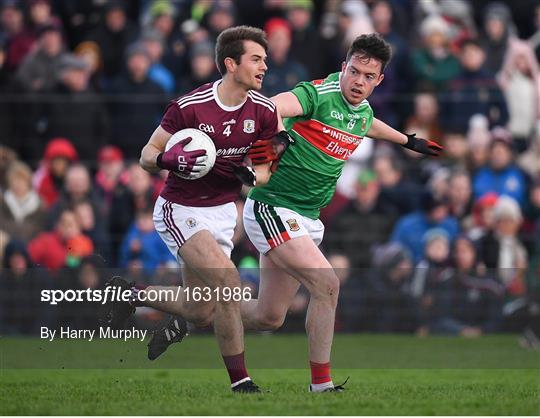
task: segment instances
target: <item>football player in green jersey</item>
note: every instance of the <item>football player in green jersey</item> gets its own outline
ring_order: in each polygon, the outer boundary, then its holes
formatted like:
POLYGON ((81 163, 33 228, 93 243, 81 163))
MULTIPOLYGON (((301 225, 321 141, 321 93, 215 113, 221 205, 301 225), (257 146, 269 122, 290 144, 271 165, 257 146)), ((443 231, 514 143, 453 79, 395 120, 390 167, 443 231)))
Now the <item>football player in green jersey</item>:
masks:
POLYGON ((346 161, 365 136, 387 140, 428 155, 438 155, 442 148, 434 142, 401 133, 375 118, 367 99, 384 78, 383 71, 391 56, 390 46, 377 34, 359 36, 352 44, 340 72, 328 75, 324 80, 299 83, 292 91, 279 94, 273 98, 284 121, 284 127, 294 139, 294 144, 285 151, 279 162, 279 166, 266 185, 252 189, 244 209, 244 226, 249 237, 261 254, 261 273, 259 299, 242 305, 244 325, 250 328, 259 329, 278 328, 283 323, 288 309, 301 283, 311 292, 306 321, 309 344, 309 356, 312 375, 311 390, 318 392, 334 389, 330 373, 330 357, 339 287, 339 280, 328 261, 318 247, 323 238, 324 226, 318 218, 320 209, 329 203, 335 191, 337 181, 346 161))

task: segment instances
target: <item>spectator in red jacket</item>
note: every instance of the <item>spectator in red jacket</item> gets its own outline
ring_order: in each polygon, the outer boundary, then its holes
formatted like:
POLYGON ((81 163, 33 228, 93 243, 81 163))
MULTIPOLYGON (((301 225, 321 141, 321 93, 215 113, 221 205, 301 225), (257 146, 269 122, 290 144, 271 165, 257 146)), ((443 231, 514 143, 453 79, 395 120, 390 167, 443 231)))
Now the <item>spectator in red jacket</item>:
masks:
POLYGON ((29 253, 32 260, 35 264, 43 266, 50 270, 57 270, 63 267, 73 267, 77 266, 82 258, 91 254, 94 249, 92 241, 82 233, 75 214, 72 210, 66 209, 62 213, 56 225, 55 229, 51 232, 44 232, 29 243, 28 248, 29 253))
POLYGON ((44 154, 44 158, 34 177, 34 184, 41 198, 47 207, 51 207, 58 199, 63 186, 65 176, 68 170, 70 164, 78 159, 78 154, 71 142, 64 138, 55 138, 48 143, 44 154))

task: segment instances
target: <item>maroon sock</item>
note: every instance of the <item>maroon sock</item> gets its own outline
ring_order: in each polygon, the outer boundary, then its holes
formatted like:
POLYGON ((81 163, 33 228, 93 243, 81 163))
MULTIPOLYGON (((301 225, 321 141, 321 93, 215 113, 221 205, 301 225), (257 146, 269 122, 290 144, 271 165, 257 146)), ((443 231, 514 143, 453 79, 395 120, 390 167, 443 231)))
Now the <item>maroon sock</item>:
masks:
POLYGON ((139 284, 135 284, 131 289, 131 299, 130 304, 136 307, 138 307, 145 306, 144 302, 139 299, 139 293, 141 290, 145 290, 148 286, 149 285, 139 284))
POLYGON ((241 380, 249 377, 245 365, 244 352, 236 355, 228 356, 222 356, 230 378, 231 382, 233 385, 241 380))

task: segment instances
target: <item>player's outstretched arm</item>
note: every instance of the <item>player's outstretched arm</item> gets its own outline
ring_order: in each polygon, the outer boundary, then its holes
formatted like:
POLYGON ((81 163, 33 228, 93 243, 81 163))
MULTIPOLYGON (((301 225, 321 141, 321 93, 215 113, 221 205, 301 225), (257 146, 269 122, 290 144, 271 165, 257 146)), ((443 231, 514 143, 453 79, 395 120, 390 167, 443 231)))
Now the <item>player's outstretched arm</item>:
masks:
POLYGON ((416 138, 415 134, 404 134, 396 130, 378 119, 374 118, 372 125, 367 134, 368 137, 376 139, 382 139, 390 141, 403 146, 414 151, 424 154, 434 156, 439 156, 442 149, 444 148, 437 143, 428 139, 416 138))
POLYGON ((165 130, 160 126, 158 126, 150 138, 147 144, 142 149, 140 160, 140 164, 142 168, 151 173, 155 173, 161 170, 157 165, 157 156, 164 151, 168 141, 172 135, 165 130))
POLYGON ((276 106, 278 111, 278 128, 280 131, 284 129, 282 122, 282 118, 288 118, 303 115, 304 111, 296 95, 291 92, 284 92, 272 97, 270 100, 272 100, 276 106))

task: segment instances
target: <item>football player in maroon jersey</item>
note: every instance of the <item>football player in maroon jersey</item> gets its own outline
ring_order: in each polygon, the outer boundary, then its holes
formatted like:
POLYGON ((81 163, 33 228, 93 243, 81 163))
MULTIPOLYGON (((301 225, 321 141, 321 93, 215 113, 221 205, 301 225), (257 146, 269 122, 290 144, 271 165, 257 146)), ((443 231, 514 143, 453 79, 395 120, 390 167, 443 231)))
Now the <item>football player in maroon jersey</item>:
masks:
POLYGON ((250 171, 243 162, 252 144, 258 140, 254 152, 276 135, 278 124, 278 116, 274 103, 259 93, 267 67, 265 62, 267 45, 264 31, 242 25, 221 32, 216 45, 216 62, 223 79, 209 83, 169 103, 161 122, 142 151, 140 163, 149 173, 165 169, 171 171, 155 205, 154 220, 156 229, 182 267, 183 286, 176 300, 151 302, 144 299, 150 290, 161 290, 157 287, 142 289, 133 287, 120 277, 113 278, 108 285, 132 289, 133 301, 129 307, 120 303, 111 303, 105 323, 112 325, 123 322, 138 306, 144 305, 163 309, 172 303, 185 322, 170 334, 171 338, 182 339, 187 332, 186 321, 196 326, 213 325, 218 344, 230 377, 232 390, 236 392, 258 392, 259 388, 250 379, 244 363, 244 341, 239 298, 235 297, 241 285, 239 274, 229 257, 233 247, 232 238, 237 216, 235 202, 243 185, 237 176, 254 176, 256 170, 258 183, 263 183, 269 176, 268 163, 250 171), (188 151, 183 148, 191 139, 182 140, 165 152, 165 147, 172 134, 186 128, 195 128, 207 133, 215 144, 217 153, 215 165, 206 176, 195 180, 189 178, 200 169, 206 158, 205 150, 188 151), (205 292, 203 299, 195 296, 201 292, 205 292), (183 179, 174 173, 182 173, 183 179))

